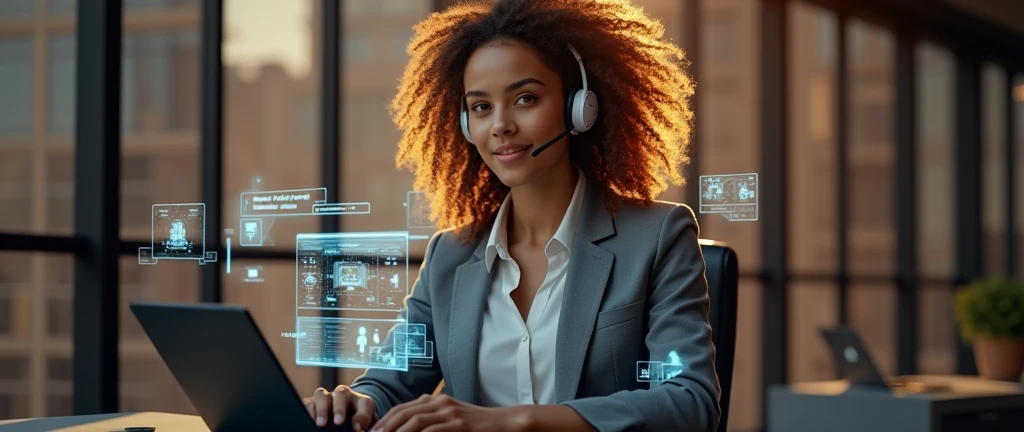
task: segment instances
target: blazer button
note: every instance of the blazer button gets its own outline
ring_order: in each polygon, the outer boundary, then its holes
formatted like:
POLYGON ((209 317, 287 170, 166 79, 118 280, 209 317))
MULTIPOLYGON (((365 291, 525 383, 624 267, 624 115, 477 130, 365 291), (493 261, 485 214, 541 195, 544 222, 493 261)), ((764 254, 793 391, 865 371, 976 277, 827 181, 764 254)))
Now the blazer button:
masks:
POLYGON ((522 342, 526 342, 528 339, 528 333, 524 332, 522 335, 521 340, 522 342))

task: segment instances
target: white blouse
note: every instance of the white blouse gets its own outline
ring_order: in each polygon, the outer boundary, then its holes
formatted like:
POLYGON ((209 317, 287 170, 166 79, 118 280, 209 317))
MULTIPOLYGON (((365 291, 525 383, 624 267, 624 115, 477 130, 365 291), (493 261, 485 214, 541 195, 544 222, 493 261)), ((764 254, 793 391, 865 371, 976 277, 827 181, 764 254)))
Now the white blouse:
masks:
POLYGON ((526 404, 555 404, 555 349, 559 317, 563 299, 564 285, 573 241, 581 209, 586 182, 583 172, 577 168, 579 178, 571 201, 555 234, 544 248, 548 261, 548 270, 531 306, 528 318, 525 322, 509 294, 519 286, 521 274, 519 266, 509 254, 507 242, 507 219, 510 201, 510 195, 501 205, 487 243, 485 259, 487 270, 492 276, 482 323, 478 376, 480 401, 483 406, 508 406, 526 404))

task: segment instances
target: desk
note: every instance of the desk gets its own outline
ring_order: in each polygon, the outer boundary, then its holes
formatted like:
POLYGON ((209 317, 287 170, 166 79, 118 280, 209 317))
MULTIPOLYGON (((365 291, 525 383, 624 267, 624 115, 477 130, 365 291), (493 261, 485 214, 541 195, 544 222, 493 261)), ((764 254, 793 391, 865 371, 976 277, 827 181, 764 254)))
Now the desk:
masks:
POLYGON ((121 432, 125 427, 140 426, 148 426, 155 427, 157 432, 209 432, 210 430, 200 416, 154 412, 142 412, 140 413, 121 413, 27 419, 11 420, 0 421, 0 432, 30 432, 43 431, 66 432, 121 432))
POLYGON ((909 381, 944 387, 933 392, 921 393, 872 388, 852 387, 845 381, 805 382, 773 386, 769 392, 768 409, 768 431, 802 432, 822 431, 839 432, 915 432, 956 431, 1020 432, 1024 419, 1024 386, 1014 383, 984 380, 968 376, 908 376, 909 381))

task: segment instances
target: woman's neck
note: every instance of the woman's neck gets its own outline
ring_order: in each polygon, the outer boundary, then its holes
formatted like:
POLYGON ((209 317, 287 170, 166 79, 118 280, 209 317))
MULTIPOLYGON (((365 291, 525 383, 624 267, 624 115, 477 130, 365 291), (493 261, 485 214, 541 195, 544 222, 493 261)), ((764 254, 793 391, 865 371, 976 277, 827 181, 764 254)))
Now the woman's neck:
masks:
POLYGON ((545 246, 557 230, 572 200, 578 178, 576 168, 567 158, 564 164, 558 164, 558 168, 529 184, 515 187, 510 191, 511 199, 511 207, 507 227, 509 244, 541 247, 545 246))

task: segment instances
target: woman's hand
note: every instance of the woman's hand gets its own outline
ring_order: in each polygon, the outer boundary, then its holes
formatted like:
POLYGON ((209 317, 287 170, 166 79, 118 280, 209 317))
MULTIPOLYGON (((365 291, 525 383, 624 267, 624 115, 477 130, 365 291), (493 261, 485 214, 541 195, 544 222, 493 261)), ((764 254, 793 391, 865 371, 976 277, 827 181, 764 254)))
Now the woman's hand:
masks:
POLYGON ((310 415, 315 419, 318 426, 323 427, 327 426, 329 417, 333 417, 334 424, 339 425, 344 424, 351 407, 355 410, 351 417, 353 427, 356 432, 366 431, 374 419, 376 410, 375 401, 370 397, 352 390, 348 386, 340 385, 331 393, 322 387, 316 390, 313 397, 307 398, 303 401, 310 415))
POLYGON ((516 432, 525 430, 525 418, 516 411, 516 407, 504 408, 486 408, 458 401, 447 395, 424 395, 416 400, 399 405, 391 409, 375 426, 372 432, 455 432, 472 431, 495 432, 516 432))

